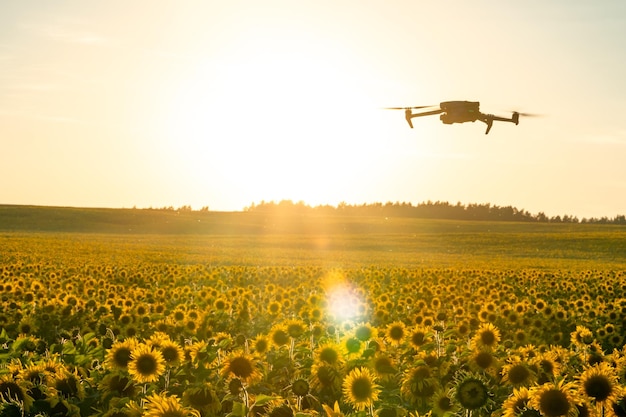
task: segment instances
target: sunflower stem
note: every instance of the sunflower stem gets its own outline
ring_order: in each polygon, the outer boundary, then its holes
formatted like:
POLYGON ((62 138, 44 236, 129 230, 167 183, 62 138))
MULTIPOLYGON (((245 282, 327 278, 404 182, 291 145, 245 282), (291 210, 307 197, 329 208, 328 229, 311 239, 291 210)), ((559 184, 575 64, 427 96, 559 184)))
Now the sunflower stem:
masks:
POLYGON ((168 366, 167 370, 165 374, 165 389, 167 390, 169 386, 170 378, 171 368, 168 366))
POLYGON ((142 393, 140 404, 141 408, 145 408, 144 407, 146 403, 146 399, 145 399, 147 391, 147 383, 143 384, 143 385, 141 389, 142 393))
POLYGON ((439 358, 442 356, 441 347, 441 336, 439 331, 435 331, 435 338, 437 346, 437 358, 439 358))
POLYGON ((246 411, 247 412, 249 408, 249 398, 247 390, 245 384, 241 383, 242 388, 243 398, 246 411))

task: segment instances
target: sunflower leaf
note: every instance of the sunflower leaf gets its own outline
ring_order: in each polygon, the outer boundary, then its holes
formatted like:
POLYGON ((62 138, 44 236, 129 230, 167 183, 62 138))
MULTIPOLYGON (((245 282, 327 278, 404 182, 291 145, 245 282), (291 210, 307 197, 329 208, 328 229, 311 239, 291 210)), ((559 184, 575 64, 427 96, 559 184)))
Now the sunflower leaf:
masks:
POLYGON ((244 403, 238 402, 233 402, 232 409, 232 411, 226 416, 229 417, 245 417, 247 413, 246 407, 244 403))
POLYGON ((256 406, 262 406, 272 401, 279 400, 283 399, 282 398, 277 396, 269 396, 261 394, 257 396, 257 397, 254 404, 256 406))

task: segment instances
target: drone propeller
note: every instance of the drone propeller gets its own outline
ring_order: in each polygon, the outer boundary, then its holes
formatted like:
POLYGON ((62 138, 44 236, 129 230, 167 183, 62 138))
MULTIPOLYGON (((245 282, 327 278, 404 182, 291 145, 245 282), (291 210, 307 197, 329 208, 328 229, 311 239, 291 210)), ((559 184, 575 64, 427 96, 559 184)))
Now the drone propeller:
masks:
POLYGON ((527 117, 540 117, 544 116, 542 114, 532 113, 528 113, 515 111, 511 111, 511 113, 516 113, 520 116, 527 117))
POLYGON ((419 109, 433 107, 437 107, 433 105, 428 105, 430 106, 422 106, 404 107, 386 107, 383 109, 400 110, 419 109))

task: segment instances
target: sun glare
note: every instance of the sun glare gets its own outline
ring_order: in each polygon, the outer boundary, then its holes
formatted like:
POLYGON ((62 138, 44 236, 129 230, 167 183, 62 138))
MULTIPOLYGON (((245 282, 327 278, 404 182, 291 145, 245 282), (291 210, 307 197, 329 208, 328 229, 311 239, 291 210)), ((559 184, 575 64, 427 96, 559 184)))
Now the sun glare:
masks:
MULTIPOLYGON (((371 99, 364 96, 353 67, 346 59, 325 50, 319 45, 312 47, 312 39, 301 42, 272 39, 252 40, 244 46, 236 44, 231 55, 198 63, 196 69, 174 79, 164 118, 164 134, 172 144, 169 148, 187 166, 213 167, 215 172, 220 172, 239 195, 250 195, 252 200, 301 200, 311 204, 321 204, 333 199, 340 201, 351 183, 359 182, 375 152, 369 153, 366 144, 372 131, 371 123, 367 130, 358 121, 364 117, 363 109, 375 109, 371 99), (265 43, 278 45, 276 50, 268 49, 265 43)), ((197 181, 207 181, 206 176, 198 175, 197 181)))
POLYGON ((362 304, 361 298, 356 290, 345 278, 339 271, 332 271, 324 279, 323 284, 326 292, 328 313, 338 322, 342 322, 352 320, 359 316, 362 312, 360 308, 362 304))

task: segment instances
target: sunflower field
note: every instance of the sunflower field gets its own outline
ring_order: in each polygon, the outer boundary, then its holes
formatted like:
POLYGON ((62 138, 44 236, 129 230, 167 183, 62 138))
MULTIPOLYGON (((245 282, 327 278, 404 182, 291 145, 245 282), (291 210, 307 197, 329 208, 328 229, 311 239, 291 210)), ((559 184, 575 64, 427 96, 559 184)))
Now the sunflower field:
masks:
MULTIPOLYGON (((175 237, 135 245, 128 236, 118 241, 91 236, 64 237, 3 236, 5 252, 0 259, 0 416, 208 417, 423 416, 598 416, 626 416, 626 268, 535 268, 524 266, 475 267, 470 263, 454 266, 405 266, 370 262, 378 255, 361 252, 362 263, 342 262, 341 254, 325 263, 283 254, 290 262, 237 261, 241 251, 224 261, 219 252, 204 253, 187 249, 183 260, 175 237)), ((232 245, 245 252, 245 238, 232 245)), ((265 256, 276 258, 280 248, 265 256)))

